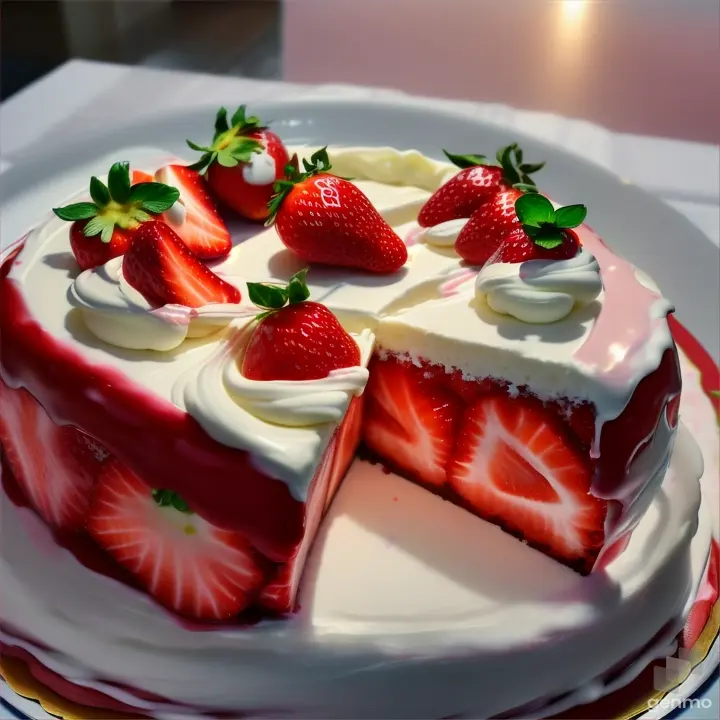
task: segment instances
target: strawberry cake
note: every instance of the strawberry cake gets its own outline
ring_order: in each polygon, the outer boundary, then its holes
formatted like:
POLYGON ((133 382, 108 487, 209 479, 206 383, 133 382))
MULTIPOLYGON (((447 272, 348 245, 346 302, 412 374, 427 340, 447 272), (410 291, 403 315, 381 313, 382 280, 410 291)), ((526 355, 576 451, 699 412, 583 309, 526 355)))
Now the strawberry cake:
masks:
POLYGON ((541 163, 526 163, 517 144, 501 149, 495 157, 447 154, 447 162, 392 148, 291 148, 241 107, 232 117, 220 110, 210 144, 188 143, 197 161, 130 148, 56 207, 4 256, 0 278, 0 427, 3 527, 0 647, 58 695, 92 708, 144 717, 539 717, 595 699, 628 681, 655 657, 672 651, 709 541, 699 513, 702 457, 677 417, 682 382, 667 319, 673 308, 647 276, 616 255, 584 222, 593 202, 563 206, 542 195, 541 163))

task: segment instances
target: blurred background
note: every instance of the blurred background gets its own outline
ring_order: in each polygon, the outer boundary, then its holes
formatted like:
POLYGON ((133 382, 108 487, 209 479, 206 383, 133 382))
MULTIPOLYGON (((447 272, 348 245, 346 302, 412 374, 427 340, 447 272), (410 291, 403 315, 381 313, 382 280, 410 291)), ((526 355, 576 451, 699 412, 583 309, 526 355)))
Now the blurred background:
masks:
POLYGON ((592 120, 618 131, 717 143, 720 139, 720 0, 1 0, 1 93, 4 100, 71 58, 267 79, 275 78, 308 83, 354 83, 390 87, 424 95, 494 102, 592 120))

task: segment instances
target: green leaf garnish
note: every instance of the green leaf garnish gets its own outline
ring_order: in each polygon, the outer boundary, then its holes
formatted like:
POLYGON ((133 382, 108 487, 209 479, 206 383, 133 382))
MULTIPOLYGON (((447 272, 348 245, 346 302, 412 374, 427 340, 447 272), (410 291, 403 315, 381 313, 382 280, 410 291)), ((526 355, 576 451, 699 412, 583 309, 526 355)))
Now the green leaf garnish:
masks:
POLYGON ((263 149, 263 143, 256 138, 248 138, 248 133, 265 129, 258 117, 246 115, 246 106, 241 106, 235 111, 229 123, 227 109, 223 107, 218 110, 215 121, 213 140, 210 146, 202 146, 187 140, 188 146, 195 151, 203 153, 202 157, 190 167, 199 172, 204 172, 212 163, 216 162, 225 167, 234 167, 241 163, 247 163, 251 158, 253 153, 260 153, 263 149))
POLYGON ((131 187, 130 182, 129 162, 117 162, 111 167, 108 176, 108 186, 111 198, 116 202, 123 205, 129 201, 131 187))
POLYGON ((555 212, 555 223, 558 228, 573 228, 582 224, 587 216, 587 208, 583 205, 573 205, 559 208, 555 212))
POLYGON ((86 202, 80 202, 60 208, 53 208, 54 214, 61 219, 67 221, 71 221, 82 220, 92 218, 98 213, 99 209, 94 203, 86 202))
POLYGON ((92 199, 97 206, 101 208, 107 205, 110 201, 110 194, 108 188, 97 177, 93 176, 90 181, 89 191, 92 199))
POLYGON ((555 216, 555 212, 551 202, 542 195, 535 193, 521 195, 516 201, 515 210, 517 215, 523 225, 540 228, 545 224, 554 222, 555 216))
POLYGON ((268 283, 247 283, 249 297, 252 302, 264 311, 256 319, 260 320, 273 312, 282 308, 287 304, 291 305, 301 303, 308 299, 310 294, 306 284, 307 269, 303 269, 291 277, 287 286, 268 283))
POLYGON ((261 308, 266 309, 280 309, 287 303, 288 295, 286 289, 280 286, 262 283, 257 283, 247 282, 248 291, 251 302, 261 308))
POLYGON ((562 245, 564 236, 561 230, 546 230, 548 231, 543 231, 535 236, 533 240, 536 245, 549 250, 562 245))
POLYGON ((162 183, 154 182, 147 182, 134 185, 131 189, 129 201, 138 205, 143 209, 149 212, 157 214, 163 213, 167 210, 179 199, 180 193, 178 189, 162 183))
POLYGON ((180 512, 188 515, 193 514, 186 501, 177 493, 173 491, 164 489, 153 489, 151 492, 153 498, 157 505, 161 507, 171 507, 180 512))
POLYGON ((554 209, 550 200, 536 192, 521 195, 515 202, 515 210, 526 234, 540 247, 549 250, 561 245, 567 235, 567 230, 581 225, 587 214, 587 208, 583 205, 573 205, 554 209))
POLYGON ((303 269, 294 275, 290 280, 287 288, 288 300, 290 305, 302 302, 308 299, 310 295, 306 282, 307 269, 303 269))

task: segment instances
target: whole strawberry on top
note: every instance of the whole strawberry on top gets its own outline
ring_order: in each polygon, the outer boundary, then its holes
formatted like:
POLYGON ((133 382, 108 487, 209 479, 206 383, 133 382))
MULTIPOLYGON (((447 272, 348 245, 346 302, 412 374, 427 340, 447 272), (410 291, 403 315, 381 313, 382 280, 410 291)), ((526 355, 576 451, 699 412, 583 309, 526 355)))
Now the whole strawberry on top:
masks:
POLYGON ((555 209, 549 199, 537 193, 530 192, 523 194, 516 190, 511 190, 497 196, 494 201, 482 206, 474 213, 457 238, 455 248, 459 255, 467 262, 474 265, 483 265, 491 260, 499 262, 516 263, 534 259, 548 259, 559 260, 573 258, 577 253, 580 245, 577 235, 571 230, 582 224, 587 214, 587 208, 583 205, 572 205, 555 209))
POLYGON ((215 274, 198 259, 168 225, 160 221, 143 224, 136 233, 132 244, 123 258, 122 273, 128 284, 136 290, 155 308, 170 304, 197 307, 215 303, 239 303, 242 295, 238 289, 215 274))
POLYGON ((326 147, 303 161, 304 173, 290 164, 286 169, 286 178, 275 183, 276 193, 270 204, 269 224, 274 222, 279 236, 284 245, 305 261, 321 264, 356 268, 378 273, 391 273, 397 271, 407 262, 407 246, 382 217, 361 190, 349 180, 330 174, 331 166, 326 147))
POLYGON ((205 172, 209 185, 221 201, 247 219, 262 221, 269 216, 268 204, 273 194, 273 186, 276 180, 283 177, 285 167, 289 160, 287 151, 279 137, 262 124, 256 116, 246 116, 246 106, 239 106, 228 123, 226 107, 220 108, 216 116, 214 137, 210 146, 200 146, 188 140, 189 148, 204 153, 199 161, 189 167, 200 172, 205 172))
POLYGON ((309 300, 309 291, 305 282, 306 270, 302 270, 291 278, 287 287, 258 283, 248 283, 249 299, 265 311, 257 319, 258 323, 245 350, 242 365, 242 374, 249 379, 262 381, 279 380, 311 380, 327 377, 332 370, 360 365, 360 353, 357 343, 344 329, 331 311, 323 305, 309 300))
POLYGON ((107 186, 95 176, 91 177, 89 189, 92 202, 80 202, 52 210, 60 219, 73 222, 70 231, 70 242, 73 253, 80 267, 84 270, 102 265, 115 257, 125 254, 132 242, 134 234, 141 224, 152 220, 158 215, 166 211, 178 200, 179 192, 176 188, 158 182, 142 182, 131 184, 130 168, 126 161, 113 164, 108 174, 107 186))
POLYGON ((530 175, 545 166, 544 162, 531 164, 523 162, 523 151, 514 143, 498 150, 496 155, 497 165, 490 164, 485 156, 476 154, 458 155, 443 151, 450 161, 462 169, 434 193, 425 204, 419 213, 418 222, 421 227, 430 227, 455 219, 469 218, 476 209, 493 198, 498 193, 507 191, 514 187, 522 189, 535 189, 535 184, 530 175))

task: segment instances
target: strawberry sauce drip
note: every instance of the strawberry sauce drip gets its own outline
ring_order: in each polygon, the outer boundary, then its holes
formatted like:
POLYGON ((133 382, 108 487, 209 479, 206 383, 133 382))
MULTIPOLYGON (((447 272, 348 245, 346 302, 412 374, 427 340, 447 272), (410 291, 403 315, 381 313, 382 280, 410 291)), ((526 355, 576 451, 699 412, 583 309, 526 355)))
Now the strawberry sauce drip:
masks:
MULTIPOLYGON (((615 255, 600 238, 588 231, 580 231, 581 242, 596 258, 601 271, 605 293, 602 309, 588 337, 574 355, 577 360, 602 375, 604 381, 613 388, 622 389, 643 370, 643 356, 652 344, 653 337, 659 333, 668 339, 667 346, 671 346, 670 335, 666 318, 672 307, 659 293, 646 287, 637 280, 635 268, 631 264, 615 255)), ((657 362, 654 367, 647 367, 648 372, 657 368, 657 362)))
POLYGON ((7 276, 20 248, 7 258, 0 271, 0 373, 10 387, 23 386, 38 400, 56 423, 75 426, 91 434, 114 455, 153 487, 163 487, 179 493, 202 516, 217 526, 242 531, 258 550, 274 561, 283 561, 292 556, 302 538, 305 512, 304 504, 294 499, 285 484, 256 470, 248 453, 227 447, 211 439, 193 418, 170 403, 158 400, 140 389, 119 372, 87 362, 83 357, 47 333, 31 316, 19 287, 7 276))

